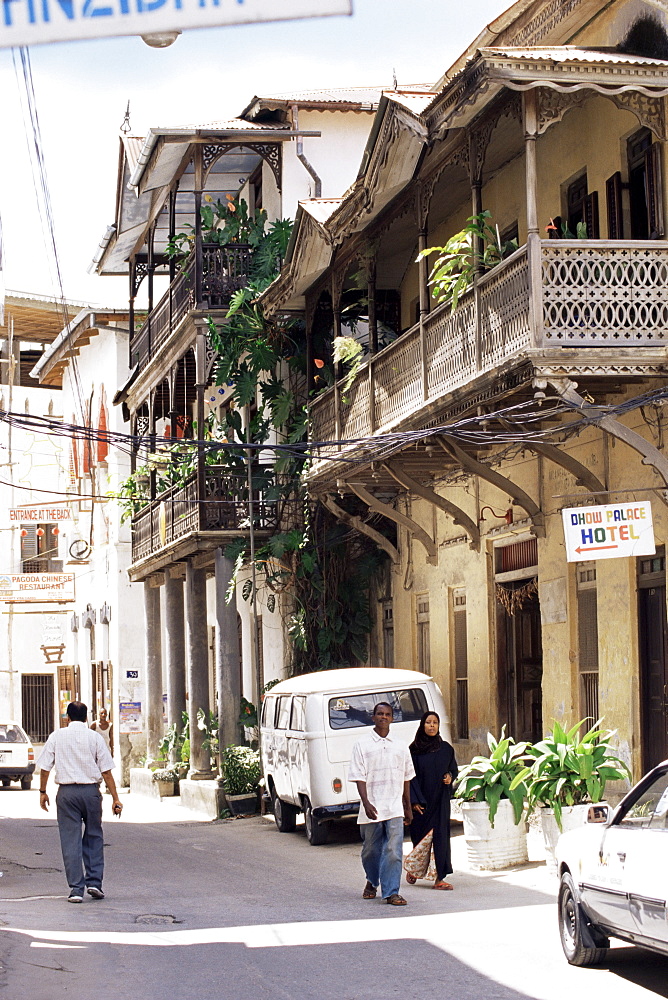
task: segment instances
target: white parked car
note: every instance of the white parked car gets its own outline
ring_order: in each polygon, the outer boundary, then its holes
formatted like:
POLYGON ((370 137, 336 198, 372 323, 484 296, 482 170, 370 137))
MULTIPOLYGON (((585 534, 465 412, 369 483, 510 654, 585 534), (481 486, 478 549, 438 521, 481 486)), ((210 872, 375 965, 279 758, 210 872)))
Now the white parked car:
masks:
POLYGON ((556 854, 560 885, 558 903, 560 935, 564 953, 571 964, 579 966, 593 965, 604 959, 610 936, 668 955, 668 760, 650 772, 627 794, 614 811, 604 804, 590 806, 586 825, 563 835, 558 841, 556 854))
POLYGON ((20 781, 22 790, 30 790, 35 764, 34 752, 30 739, 21 726, 12 721, 0 722, 0 780, 3 787, 9 786, 12 781, 20 781))
POLYGON ((267 793, 271 797, 276 825, 281 832, 294 831, 298 812, 303 812, 308 841, 314 846, 325 844, 334 818, 357 814, 359 807, 357 786, 347 778, 353 746, 372 723, 373 706, 382 701, 390 703, 395 711, 391 734, 408 744, 412 741, 423 713, 428 710, 437 712, 441 719, 441 734, 449 741, 449 726, 441 693, 431 676, 406 669, 361 667, 327 670, 299 676, 276 684, 264 697, 261 718, 261 742, 263 771, 267 793))

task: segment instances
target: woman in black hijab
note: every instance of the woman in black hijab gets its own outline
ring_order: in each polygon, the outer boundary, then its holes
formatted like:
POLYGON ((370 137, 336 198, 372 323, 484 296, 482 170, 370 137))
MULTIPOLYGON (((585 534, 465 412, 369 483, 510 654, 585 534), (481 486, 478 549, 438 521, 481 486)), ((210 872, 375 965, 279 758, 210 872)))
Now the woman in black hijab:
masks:
POLYGON ((406 859, 407 881, 413 885, 418 878, 427 876, 432 858, 435 865, 435 879, 434 888, 448 890, 454 887, 444 879, 452 872, 450 841, 450 806, 453 784, 458 772, 453 747, 440 736, 440 718, 436 712, 428 712, 423 715, 410 750, 416 774, 411 783, 411 800, 414 818, 410 828, 410 832, 414 850, 406 859))

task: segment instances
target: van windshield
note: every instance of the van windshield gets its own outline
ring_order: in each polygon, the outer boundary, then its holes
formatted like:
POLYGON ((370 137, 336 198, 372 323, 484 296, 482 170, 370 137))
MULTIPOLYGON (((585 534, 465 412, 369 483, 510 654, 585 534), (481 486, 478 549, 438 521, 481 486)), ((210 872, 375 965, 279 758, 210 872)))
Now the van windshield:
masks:
POLYGON ((393 708, 393 722, 418 722, 428 707, 423 689, 416 688, 399 691, 377 692, 353 695, 340 695, 329 700, 329 717, 330 727, 334 730, 348 729, 373 725, 372 716, 374 706, 380 702, 388 702, 393 708))

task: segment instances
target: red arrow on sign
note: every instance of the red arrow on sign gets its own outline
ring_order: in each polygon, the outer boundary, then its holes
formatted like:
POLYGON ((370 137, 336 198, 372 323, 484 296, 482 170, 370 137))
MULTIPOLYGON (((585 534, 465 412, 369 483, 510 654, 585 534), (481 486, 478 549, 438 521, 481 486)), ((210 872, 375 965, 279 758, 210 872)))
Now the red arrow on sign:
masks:
POLYGON ((620 546, 616 545, 607 545, 609 546, 604 546, 590 547, 586 548, 578 547, 574 550, 579 554, 585 552, 597 551, 607 549, 616 549, 620 546))

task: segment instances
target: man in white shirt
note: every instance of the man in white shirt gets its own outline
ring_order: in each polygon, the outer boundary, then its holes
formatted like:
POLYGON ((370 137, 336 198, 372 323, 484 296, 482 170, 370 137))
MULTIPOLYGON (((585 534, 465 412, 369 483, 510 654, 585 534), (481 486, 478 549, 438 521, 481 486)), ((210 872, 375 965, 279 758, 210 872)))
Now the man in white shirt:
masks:
POLYGON ((362 862, 367 879, 363 899, 375 899, 379 883, 382 895, 389 905, 406 905, 406 901, 399 893, 402 872, 404 825, 411 823, 410 780, 415 774, 410 753, 406 745, 388 735, 393 718, 393 709, 388 703, 379 703, 374 707, 373 716, 374 727, 371 733, 360 738, 354 746, 348 778, 356 783, 361 801, 358 819, 363 842, 362 862))
POLYGON ((103 868, 102 797, 99 786, 103 779, 112 797, 112 812, 119 817, 123 807, 119 799, 111 771, 115 763, 102 737, 87 726, 87 707, 79 702, 71 702, 67 708, 67 726, 54 732, 49 736, 35 765, 40 771, 40 806, 47 812, 50 803, 46 788, 50 771, 55 767, 55 780, 59 787, 56 798, 57 818, 66 877, 70 887, 69 902, 82 904, 85 889, 93 899, 104 899, 102 887, 103 868))

